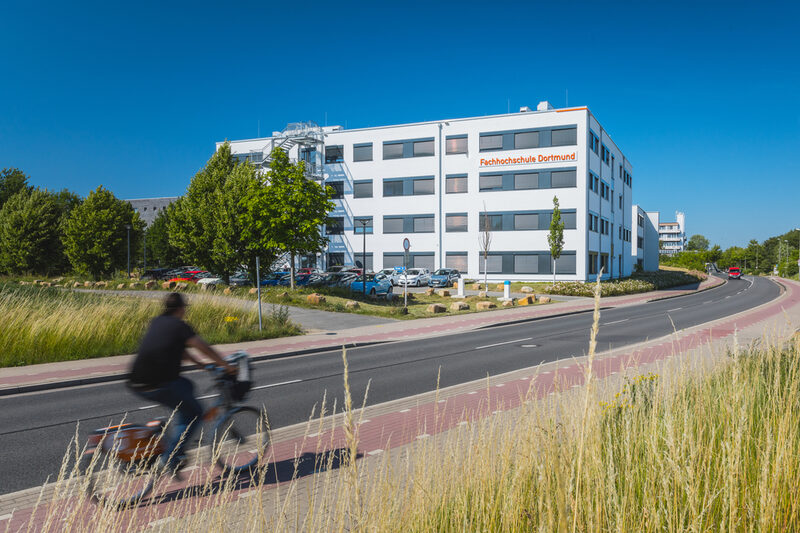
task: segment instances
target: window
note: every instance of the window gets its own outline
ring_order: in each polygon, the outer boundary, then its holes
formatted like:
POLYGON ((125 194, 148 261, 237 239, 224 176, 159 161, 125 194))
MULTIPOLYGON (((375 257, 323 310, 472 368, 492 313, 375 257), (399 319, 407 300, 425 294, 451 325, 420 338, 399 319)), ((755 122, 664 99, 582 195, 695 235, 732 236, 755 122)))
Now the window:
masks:
POLYGON ((563 212, 562 210, 561 217, 562 221, 564 224, 564 229, 576 229, 576 220, 577 216, 575 212, 563 212))
POLYGON ((383 258, 383 268, 392 268, 398 266, 404 266, 404 255, 401 253, 384 253, 383 258))
POLYGON ((354 217, 354 234, 362 234, 364 233, 369 234, 373 234, 373 217, 369 216, 370 217, 354 217), (362 221, 366 221, 366 227, 364 224, 362 221))
POLYGON ((333 199, 340 199, 344 198, 344 181, 330 181, 325 184, 332 189, 333 189, 333 193, 331 197, 333 199))
POLYGON ((538 173, 525 173, 521 174, 514 174, 514 190, 536 189, 538 186, 538 173))
POLYGON ((330 217, 326 223, 326 234, 331 235, 339 235, 343 234, 344 230, 344 217, 330 217))
POLYGON ((354 181, 353 188, 353 192, 354 198, 373 198, 373 184, 372 180, 360 180, 358 181, 354 181))
POLYGON ((384 224, 383 233, 403 233, 404 227, 404 221, 403 217, 384 217, 384 224))
POLYGON ((608 264, 608 258, 609 258, 608 254, 600 254, 600 266, 604 274, 608 274, 609 273, 608 264))
POLYGON ((434 156, 434 141, 432 140, 417 141, 413 143, 413 157, 428 156, 434 156))
POLYGON ((611 160, 610 165, 611 175, 612 179, 614 177, 614 173, 615 159, 614 155, 611 155, 611 160))
POLYGON ((643 237, 637 237, 637 248, 642 249, 643 247, 643 237))
POLYGON ((539 255, 526 255, 516 254, 514 257, 514 273, 521 274, 534 274, 538 273, 539 259, 539 255))
POLYGON ((565 146, 577 144, 577 128, 556 129, 552 130, 551 135, 551 146, 565 146))
POLYGON ((394 159, 403 158, 404 148, 403 143, 391 143, 383 145, 383 159, 394 159))
POLYGON ((576 274, 576 255, 573 253, 563 253, 556 261, 556 274, 576 274))
POLYGON ((643 228, 644 226, 644 216, 640 214, 638 214, 638 218, 637 220, 638 226, 643 228))
POLYGON ((486 151, 501 150, 503 146, 503 135, 482 135, 479 139, 479 151, 486 151))
POLYGON ((468 191, 468 179, 466 175, 457 175, 452 176, 446 176, 446 194, 467 193, 468 191))
POLYGON ((553 171, 551 174, 551 188, 576 187, 576 170, 567 170, 565 171, 553 171))
POLYGON ((413 233, 425 233, 434 232, 434 216, 423 216, 419 217, 413 217, 413 233))
POLYGON ((446 214, 446 232, 464 232, 468 231, 468 218, 466 213, 460 213, 456 214, 446 214))
POLYGON ((483 253, 480 251, 479 266, 479 273, 502 273, 503 259, 502 255, 489 255, 487 259, 484 259, 483 253))
POLYGON ((468 270, 468 256, 467 252, 446 252, 445 263, 446 268, 450 268, 458 270, 462 273, 466 273, 468 270))
POLYGON ((610 162, 610 152, 607 147, 604 146, 606 145, 601 145, 601 157, 602 161, 608 165, 610 162))
POLYGON ((501 173, 496 175, 481 175, 479 179, 479 191, 494 190, 502 190, 503 186, 503 177, 501 173))
POLYGON ((344 253, 327 253, 326 256, 326 261, 328 266, 344 265, 344 253))
POLYGON ((590 213, 589 216, 589 230, 594 232, 598 232, 598 216, 590 213))
POLYGON ((590 148, 594 153, 599 155, 599 140, 597 136, 591 131, 589 132, 590 138, 590 148))
POLYGON ((539 131, 533 131, 531 132, 526 132, 516 133, 514 136, 514 149, 539 148, 539 131))
POLYGON ((619 208, 622 209, 623 207, 623 196, 621 193, 619 196, 619 208))
POLYGON ((539 215, 534 213, 535 214, 514 214, 514 230, 539 230, 539 215))
POLYGON ((503 231, 503 223, 502 225, 503 216, 500 214, 488 214, 480 213, 480 223, 479 230, 484 231, 488 228, 489 231, 503 231))
POLYGON ((466 154, 467 152, 468 140, 467 136, 453 136, 451 137, 446 137, 446 154, 466 154))
POLYGON ((590 252, 588 255, 588 266, 589 274, 597 274, 598 270, 597 269, 597 260, 598 254, 594 252, 590 252))
POLYGON ((373 157, 373 146, 372 142, 367 144, 360 144, 354 145, 353 150, 353 162, 372 161, 373 157))
POLYGON ((411 257, 411 268, 423 268, 429 270, 431 273, 435 268, 434 253, 413 253, 411 257))
POLYGON ((354 263, 360 262, 366 270, 368 272, 372 272, 374 268, 373 255, 370 251, 365 254, 360 251, 358 252, 354 252, 353 255, 354 263))
POLYGON ((325 146, 325 164, 339 163, 343 162, 344 158, 343 147, 342 145, 335 146, 334 145, 330 146, 325 146))
POLYGON ((423 179, 413 179, 413 195, 421 195, 434 194, 434 178, 425 178, 423 179))
POLYGON ((383 180, 383 197, 399 196, 403 196, 403 180, 383 180))

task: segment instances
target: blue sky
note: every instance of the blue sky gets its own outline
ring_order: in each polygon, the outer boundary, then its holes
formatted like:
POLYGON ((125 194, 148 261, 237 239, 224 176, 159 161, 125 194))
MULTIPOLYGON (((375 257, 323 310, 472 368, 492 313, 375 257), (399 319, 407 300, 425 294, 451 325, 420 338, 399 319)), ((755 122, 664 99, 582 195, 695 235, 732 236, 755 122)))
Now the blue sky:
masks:
POLYGON ((800 225, 800 110, 800 37, 795 25, 800 11, 796 3, 714 2, 593 2, 589 3, 419 2, 382 3, 140 2, 114 6, 112 2, 32 2, 13 2, 4 6, 0 48, 0 167, 19 167, 31 176, 33 184, 56 189, 66 187, 84 195, 101 183, 123 198, 178 195, 213 152, 215 140, 256 137, 284 127, 287 122, 305 120, 356 127, 500 113, 547 99, 557 107, 580 105, 588 105, 634 165, 634 201, 668 219, 683 209, 690 234, 701 233, 724 247, 774 235, 800 225))

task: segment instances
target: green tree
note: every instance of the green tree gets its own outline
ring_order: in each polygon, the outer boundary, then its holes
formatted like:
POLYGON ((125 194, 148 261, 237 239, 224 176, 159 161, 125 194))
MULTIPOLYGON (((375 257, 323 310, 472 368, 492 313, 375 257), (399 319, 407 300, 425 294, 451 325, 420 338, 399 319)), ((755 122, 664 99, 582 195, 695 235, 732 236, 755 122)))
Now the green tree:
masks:
POLYGON ((182 262, 180 253, 178 249, 170 243, 168 227, 170 214, 172 208, 172 204, 166 208, 161 210, 150 225, 145 231, 147 250, 147 258, 151 264, 156 264, 160 266, 176 266, 182 262))
POLYGON ((306 178, 304 162, 292 163, 285 152, 277 148, 272 153, 271 165, 264 184, 258 183, 254 185, 247 199, 247 212, 244 219, 245 233, 258 251, 281 250, 290 253, 290 277, 294 289, 295 267, 295 257, 299 254, 309 254, 321 251, 328 240, 322 235, 321 228, 326 221, 327 215, 335 206, 330 200, 333 190, 306 178))
POLYGON ((238 163, 231 155, 229 143, 225 143, 214 154, 192 180, 185 195, 172 204, 167 221, 169 242, 185 260, 207 269, 221 276, 227 281, 234 272, 252 256, 253 246, 246 238, 243 224, 247 206, 247 197, 258 183, 254 167, 248 163, 238 163))
POLYGON ((561 218, 561 214, 558 197, 554 195, 553 202, 554 207, 550 225, 550 230, 548 236, 548 242, 553 262, 553 282, 556 283, 556 262, 562 253, 564 244, 564 237, 563 232, 564 228, 564 224, 561 218))
POLYGON ((709 240, 702 235, 697 234, 690 237, 686 249, 690 251, 694 250, 703 251, 707 251, 710 244, 709 240))
POLYGON ((24 188, 6 200, 0 212, 0 266, 5 271, 12 274, 33 273, 50 274, 60 269, 62 262, 62 254, 60 225, 62 212, 54 196, 39 188, 31 189, 24 188))
POLYGON ((14 168, 4 168, 0 173, 0 208, 13 196, 19 192, 26 189, 30 189, 28 182, 28 178, 21 170, 14 168))
POLYGON ((96 278, 112 273, 116 269, 122 269, 127 265, 128 233, 125 225, 132 225, 130 234, 131 256, 135 257, 137 245, 140 241, 144 225, 139 216, 128 202, 118 199, 108 190, 99 185, 79 206, 73 209, 65 223, 63 240, 66 255, 76 271, 90 274, 96 278))

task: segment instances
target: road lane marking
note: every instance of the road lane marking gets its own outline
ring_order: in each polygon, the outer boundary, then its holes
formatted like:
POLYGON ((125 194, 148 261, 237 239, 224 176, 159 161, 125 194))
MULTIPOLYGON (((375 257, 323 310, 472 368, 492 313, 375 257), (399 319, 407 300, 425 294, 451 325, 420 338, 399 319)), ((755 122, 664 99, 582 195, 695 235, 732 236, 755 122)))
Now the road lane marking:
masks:
POLYGON ((680 308, 671 309, 666 312, 672 312, 677 311, 682 309, 682 307, 678 307, 680 308))
POLYGON ((296 379, 294 380, 293 380, 282 382, 252 387, 252 390, 264 389, 267 388, 280 386, 290 384, 301 382, 304 380, 296 379))
POLYGON ((714 302, 712 301, 704 301, 703 304, 712 303, 714 302))
POLYGON ((534 348, 539 347, 535 344, 524 344, 520 346, 524 348, 534 348))
POLYGON ((509 344, 525 341, 532 340, 531 336, 530 338, 526 338, 509 341, 502 342, 483 346, 476 347, 473 349, 478 350, 493 347, 509 344))
POLYGON ((404 409, 402 410, 398 411, 401 413, 411 412, 410 411, 410 409, 404 409))
POLYGON ((382 449, 377 449, 367 452, 369 456, 370 455, 372 456, 377 455, 382 453, 385 451, 382 449))
POLYGON ((138 410, 145 410, 154 408, 159 406, 156 404, 152 405, 150 405, 139 407, 138 410))
POLYGON ((425 439, 431 436, 428 434, 420 434, 422 435, 419 435, 415 438, 422 440, 420 439, 425 439))
POLYGON ((608 322, 601 325, 610 325, 625 322, 631 319, 629 318, 625 318, 627 319, 616 320, 618 321, 608 322))

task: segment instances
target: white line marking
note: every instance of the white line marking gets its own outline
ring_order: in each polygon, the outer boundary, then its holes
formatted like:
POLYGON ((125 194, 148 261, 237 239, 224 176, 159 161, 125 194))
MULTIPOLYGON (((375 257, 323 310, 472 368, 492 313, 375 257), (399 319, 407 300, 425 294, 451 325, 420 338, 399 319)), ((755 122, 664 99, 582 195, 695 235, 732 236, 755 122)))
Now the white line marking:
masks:
POLYGON ((460 421, 458 425, 461 426, 466 425, 470 422, 466 421, 460 421))
POLYGON ((679 310, 683 309, 681 308, 683 307, 678 307, 680 308, 671 309, 666 312, 673 312, 679 310))
POLYGON ((625 322, 631 319, 627 318, 625 319, 619 320, 611 322, 604 323, 603 325, 610 325, 625 322))
POLYGON ((525 345, 521 345, 521 347, 526 348, 534 348, 539 347, 535 344, 523 344, 525 345))
POLYGON ((0 521, 8 520, 8 519, 12 518, 12 514, 5 514, 0 516, 0 521))
POLYGON ((473 395, 471 394, 477 394, 477 391, 472 391, 467 394, 473 395))
POLYGON ((159 406, 156 404, 152 405, 150 405, 139 407, 138 410, 145 410, 154 408, 159 406))
POLYGON ((176 519, 173 517, 166 517, 149 523, 147 527, 152 527, 170 522, 176 519))
POLYGON ((367 451, 368 455, 377 455, 382 453, 385 451, 382 449, 376 449, 368 452, 367 451))
POLYGON ((307 435, 308 438, 312 438, 320 436, 320 433, 315 433, 307 435))
POLYGON ((368 423, 371 421, 368 419, 364 420, 362 420, 358 422, 359 425, 368 423))
POLYGON ((504 345, 514 343, 530 340, 532 340, 532 338, 528 337, 530 338, 526 338, 509 341, 502 342, 483 346, 481 346, 474 348, 476 350, 504 345))
POLYGON ((711 303, 714 301, 704 301, 703 304, 711 303))
POLYGON ((241 498, 246 498, 257 495, 261 492, 257 490, 251 490, 244 492, 240 493, 238 497, 241 498))
POLYGON ((725 299, 727 299, 731 297, 730 295, 728 296, 726 296, 725 299))
POLYGON ((494 385, 497 387, 502 387, 505 385, 501 383, 499 384, 494 385))
POLYGON ((265 388, 275 387, 283 385, 301 382, 304 380, 296 379, 292 380, 283 382, 264 385, 259 386, 255 387, 252 387, 252 390, 264 389, 265 388))
POLYGON ((422 434, 415 437, 418 439, 424 439, 430 437, 430 435, 428 434, 422 434))
POLYGON ((210 394, 208 395, 197 397, 198 400, 204 399, 208 399, 213 398, 219 396, 219 394, 210 394))
POLYGON ((402 413, 410 412, 410 409, 404 409, 398 412, 402 413))

